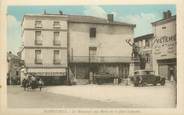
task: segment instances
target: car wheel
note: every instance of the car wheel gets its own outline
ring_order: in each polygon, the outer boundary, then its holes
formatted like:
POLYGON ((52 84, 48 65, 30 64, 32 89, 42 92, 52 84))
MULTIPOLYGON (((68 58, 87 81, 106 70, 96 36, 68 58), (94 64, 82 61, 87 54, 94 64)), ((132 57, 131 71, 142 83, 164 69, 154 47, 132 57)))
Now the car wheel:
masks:
POLYGON ((134 86, 137 87, 139 85, 136 83, 134 83, 134 86))
POLYGON ((160 84, 163 86, 164 84, 165 86, 165 80, 161 80, 160 84))
POLYGON ((141 85, 143 88, 145 86, 145 82, 142 82, 141 85))
POLYGON ((158 85, 156 84, 158 83, 153 83, 154 86, 158 85))

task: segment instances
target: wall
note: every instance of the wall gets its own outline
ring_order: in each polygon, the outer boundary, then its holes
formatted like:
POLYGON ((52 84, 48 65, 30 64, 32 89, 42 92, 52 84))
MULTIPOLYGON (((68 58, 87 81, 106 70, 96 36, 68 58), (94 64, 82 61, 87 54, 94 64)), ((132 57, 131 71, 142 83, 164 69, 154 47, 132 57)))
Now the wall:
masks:
MULTIPOLYGON (((133 37, 133 30, 131 27, 125 26, 116 26, 110 25, 94 24, 70 23, 69 26, 69 32, 70 46, 70 50, 73 48, 73 56, 89 56, 89 47, 97 47, 97 56, 128 56, 128 58, 131 54, 131 47, 124 41, 127 39, 132 39, 133 37), (95 40, 90 40, 89 33, 90 26, 91 27, 95 27, 96 29, 96 38, 93 39, 95 40)), ((70 51, 70 55, 72 55, 71 52, 72 51, 70 51)))
POLYGON ((35 21, 42 21, 42 27, 46 29, 53 29, 53 22, 55 21, 59 21, 61 26, 61 29, 67 29, 67 21, 64 20, 66 20, 65 17, 61 16, 52 16, 54 15, 50 16, 38 15, 34 15, 32 16, 24 16, 24 18, 22 24, 22 29, 29 28, 35 28, 35 21))
POLYGON ((154 42, 153 45, 153 71, 154 69, 157 75, 158 73, 158 68, 159 70, 157 60, 171 59, 176 58, 176 20, 172 20, 174 21, 171 21, 167 23, 162 24, 154 26, 153 27, 154 31, 154 35, 155 37, 153 41, 154 42), (171 38, 168 38, 164 40, 163 39, 164 36, 170 37, 171 38), (164 29, 162 29, 162 27, 167 27, 164 29), (171 37, 172 36, 172 39, 171 37))
MULTIPOLYGON (((52 67, 56 66, 60 66, 67 67, 67 50, 65 49, 57 49, 60 50, 61 64, 56 64, 58 65, 53 64, 54 50, 56 49, 46 49, 38 48, 41 49, 42 63, 41 65, 44 66, 50 66, 48 67, 52 66, 52 67)), ((35 64, 35 50, 37 50, 36 48, 32 48, 30 49, 24 49, 25 55, 24 53, 25 57, 25 60, 26 66, 40 66, 40 64, 35 64)))
POLYGON ((23 20, 22 27, 22 35, 24 46, 24 48, 22 52, 22 59, 25 60, 26 66, 30 66, 35 67, 35 66, 44 67, 56 67, 60 66, 63 67, 67 67, 67 22, 64 20, 62 21, 61 19, 65 19, 61 16, 25 16, 23 20), (53 62, 53 56, 54 50, 60 50, 61 64, 54 65, 53 62), (42 53, 42 64, 41 65, 35 64, 35 50, 38 50, 36 49, 40 49, 42 53), (35 31, 37 30, 41 31, 42 35, 42 45, 35 45, 35 31), (61 44, 58 46, 54 46, 53 43, 53 39, 54 35, 53 35, 55 31, 59 31, 60 33, 60 38, 61 44), (35 28, 35 21, 42 21, 42 28, 35 28), (55 21, 59 21, 61 26, 59 27, 61 28, 53 28, 53 22, 55 21))

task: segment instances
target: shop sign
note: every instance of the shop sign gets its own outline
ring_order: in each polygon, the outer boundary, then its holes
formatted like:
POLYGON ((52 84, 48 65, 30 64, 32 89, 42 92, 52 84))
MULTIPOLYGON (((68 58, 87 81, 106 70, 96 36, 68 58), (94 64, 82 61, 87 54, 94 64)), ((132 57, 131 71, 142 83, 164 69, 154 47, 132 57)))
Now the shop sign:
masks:
POLYGON ((174 36, 164 36, 157 38, 153 41, 153 55, 154 55, 158 58, 176 58, 176 35, 172 35, 174 36))
POLYGON ((31 74, 35 75, 36 76, 66 76, 66 72, 32 72, 31 74))

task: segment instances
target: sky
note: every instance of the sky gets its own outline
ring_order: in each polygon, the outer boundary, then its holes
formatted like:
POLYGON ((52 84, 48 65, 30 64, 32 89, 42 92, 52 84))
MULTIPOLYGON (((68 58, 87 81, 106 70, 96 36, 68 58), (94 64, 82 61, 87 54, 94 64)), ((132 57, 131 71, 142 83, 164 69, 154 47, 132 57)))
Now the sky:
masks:
POLYGON ((9 6, 7 10, 8 15, 7 16, 8 25, 7 32, 7 45, 8 51, 12 51, 15 55, 21 46, 22 39, 21 38, 21 22, 24 14, 43 14, 43 13, 45 9, 47 13, 58 13, 60 9, 65 14, 87 15, 92 16, 106 18, 106 15, 110 13, 114 14, 114 20, 119 21, 135 24, 136 24, 136 28, 134 30, 134 37, 137 37, 146 34, 152 33, 152 27, 151 23, 158 20, 162 19, 162 13, 165 11, 170 10, 172 13, 172 15, 176 15, 176 6, 171 4, 164 5, 160 5, 156 4, 158 5, 107 5, 103 6, 103 5, 84 6, 80 5, 70 6, 9 6))

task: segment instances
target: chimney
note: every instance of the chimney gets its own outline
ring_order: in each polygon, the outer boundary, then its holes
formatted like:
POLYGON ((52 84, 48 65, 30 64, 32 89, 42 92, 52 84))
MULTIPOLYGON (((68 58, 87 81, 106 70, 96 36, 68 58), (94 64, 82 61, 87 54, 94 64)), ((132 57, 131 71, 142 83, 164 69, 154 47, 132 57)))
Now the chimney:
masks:
POLYGON ((166 19, 167 17, 167 12, 163 12, 163 19, 166 19))
POLYGON ((167 18, 170 18, 172 15, 170 10, 168 10, 167 13, 167 18))
POLYGON ((113 14, 107 14, 107 19, 109 22, 113 22, 113 14))
POLYGON ((60 10, 59 9, 59 14, 62 15, 63 15, 63 12, 60 10))
POLYGON ((171 17, 172 15, 170 10, 169 10, 165 12, 163 12, 163 19, 166 19, 171 17))

